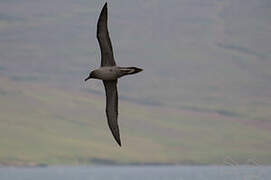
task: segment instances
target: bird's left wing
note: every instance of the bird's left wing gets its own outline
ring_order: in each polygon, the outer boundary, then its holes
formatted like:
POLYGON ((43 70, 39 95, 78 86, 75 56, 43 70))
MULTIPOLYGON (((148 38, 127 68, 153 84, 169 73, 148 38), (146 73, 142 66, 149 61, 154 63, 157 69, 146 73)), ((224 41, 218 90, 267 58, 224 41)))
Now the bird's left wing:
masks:
POLYGON ((118 99, 117 84, 117 80, 113 80, 111 81, 103 81, 105 87, 106 97, 106 113, 109 127, 115 139, 120 146, 121 146, 120 133, 119 135, 118 119, 117 121, 118 115, 118 99))
POLYGON ((106 3, 103 8, 99 17, 97 27, 97 37, 99 44, 101 52, 101 66, 115 66, 116 64, 114 59, 113 50, 111 42, 108 31, 108 27, 107 23, 108 17, 107 7, 107 3, 106 3))

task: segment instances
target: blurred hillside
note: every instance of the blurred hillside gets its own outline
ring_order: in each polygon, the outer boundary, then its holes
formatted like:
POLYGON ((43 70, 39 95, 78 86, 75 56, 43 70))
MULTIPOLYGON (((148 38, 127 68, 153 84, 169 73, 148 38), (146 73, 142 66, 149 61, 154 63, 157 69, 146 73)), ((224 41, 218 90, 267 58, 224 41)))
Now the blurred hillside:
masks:
POLYGON ((87 163, 92 162, 95 158, 123 162, 203 163, 222 163, 227 156, 241 163, 246 163, 248 159, 254 159, 266 164, 271 164, 271 70, 271 2, 267 0, 188 0, 146 0, 125 1, 115 0, 109 2, 109 29, 117 63, 123 66, 138 66, 144 68, 143 72, 133 77, 124 78, 119 81, 120 109, 119 120, 124 147, 120 149, 116 147, 107 126, 104 111, 105 101, 102 82, 95 81, 83 82, 89 71, 100 65, 100 53, 96 37, 96 22, 104 2, 85 0, 0 0, 0 163, 43 163, 54 164, 87 163))

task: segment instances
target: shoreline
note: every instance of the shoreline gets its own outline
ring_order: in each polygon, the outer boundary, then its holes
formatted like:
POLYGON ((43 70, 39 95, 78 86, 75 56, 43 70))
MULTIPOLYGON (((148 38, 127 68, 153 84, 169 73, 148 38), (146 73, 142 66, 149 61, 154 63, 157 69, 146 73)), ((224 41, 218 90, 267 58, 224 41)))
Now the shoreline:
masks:
POLYGON ((236 164, 232 165, 228 164, 198 164, 178 163, 120 163, 110 164, 102 163, 104 164, 98 163, 78 164, 55 164, 37 163, 19 163, 21 164, 15 163, 0 163, 0 168, 12 167, 17 168, 39 168, 56 167, 60 166, 67 167, 78 167, 83 166, 81 167, 92 166, 97 166, 95 167, 102 166, 108 166, 115 167, 128 166, 132 167, 149 166, 155 167, 168 166, 173 166, 171 167, 178 166, 215 166, 234 167, 242 166, 259 167, 271 167, 271 164, 236 164))

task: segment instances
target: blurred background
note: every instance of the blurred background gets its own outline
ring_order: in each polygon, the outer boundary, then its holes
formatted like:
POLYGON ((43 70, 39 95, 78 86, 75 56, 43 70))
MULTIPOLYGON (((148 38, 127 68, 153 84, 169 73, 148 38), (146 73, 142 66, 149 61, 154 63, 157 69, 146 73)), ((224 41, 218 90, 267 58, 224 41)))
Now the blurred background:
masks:
POLYGON ((100 66, 100 52, 96 36, 96 25, 99 14, 105 1, 82 0, 0 0, 0 165, 62 165, 111 164, 224 164, 228 161, 233 161, 239 164, 247 164, 254 162, 271 165, 271 0, 136 0, 130 1, 112 0, 108 2, 109 16, 109 30, 117 64, 123 66, 137 66, 143 68, 143 72, 128 78, 124 77, 119 82, 119 123, 123 147, 119 148, 115 142, 107 125, 105 113, 105 100, 103 83, 93 80, 86 83, 82 80, 88 75, 89 71, 100 66))

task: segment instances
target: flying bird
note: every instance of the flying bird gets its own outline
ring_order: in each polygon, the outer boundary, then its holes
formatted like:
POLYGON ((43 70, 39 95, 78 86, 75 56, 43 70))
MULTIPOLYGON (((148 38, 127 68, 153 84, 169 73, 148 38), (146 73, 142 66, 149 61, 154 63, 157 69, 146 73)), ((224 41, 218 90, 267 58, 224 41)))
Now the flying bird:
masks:
POLYGON ((86 81, 90 79, 97 79, 102 80, 105 88, 106 98, 106 114, 109 127, 117 143, 121 146, 120 134, 118 124, 118 95, 117 86, 118 78, 128 75, 134 74, 142 71, 143 69, 135 67, 123 67, 117 66, 114 59, 113 50, 111 42, 108 31, 107 21, 108 17, 107 7, 107 3, 105 3, 100 14, 97 25, 97 37, 99 44, 101 52, 101 67, 90 72, 88 77, 84 80, 86 81))

